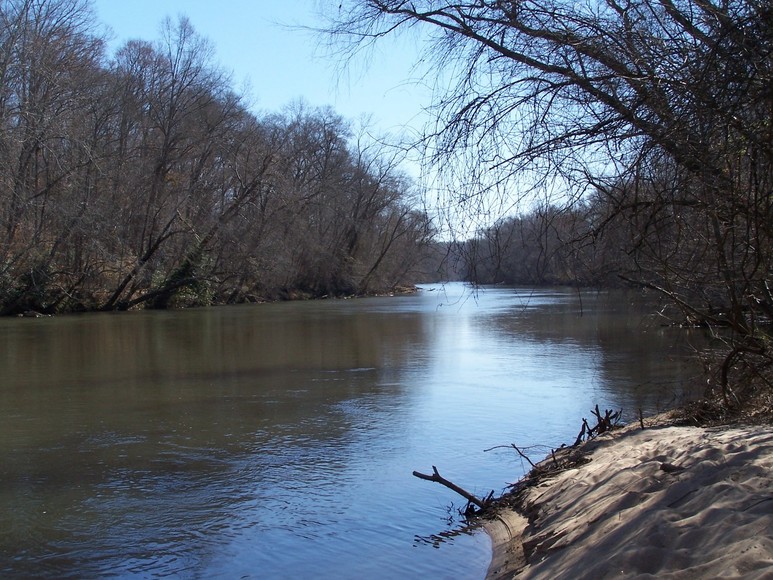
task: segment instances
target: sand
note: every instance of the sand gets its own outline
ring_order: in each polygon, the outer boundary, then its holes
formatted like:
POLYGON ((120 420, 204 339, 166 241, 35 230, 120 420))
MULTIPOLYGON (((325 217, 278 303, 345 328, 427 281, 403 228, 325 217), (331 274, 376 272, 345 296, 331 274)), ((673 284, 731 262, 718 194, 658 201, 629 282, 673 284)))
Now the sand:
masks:
POLYGON ((773 426, 717 428, 654 426, 643 429, 634 424, 584 444, 589 462, 550 477, 525 491, 519 510, 503 509, 486 527, 493 540, 494 554, 487 578, 601 579, 606 578, 714 578, 773 579, 773 426))

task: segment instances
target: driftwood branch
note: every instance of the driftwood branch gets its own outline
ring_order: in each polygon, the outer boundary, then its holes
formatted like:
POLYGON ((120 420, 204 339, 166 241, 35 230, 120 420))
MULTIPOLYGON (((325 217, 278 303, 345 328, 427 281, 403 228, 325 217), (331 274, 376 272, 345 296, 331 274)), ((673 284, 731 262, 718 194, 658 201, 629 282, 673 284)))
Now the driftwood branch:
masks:
POLYGON ((590 410, 597 420, 597 424, 593 427, 590 426, 586 418, 583 418, 582 428, 575 441, 574 446, 578 445, 584 440, 590 440, 601 434, 611 430, 618 424, 622 416, 622 410, 615 412, 606 409, 603 416, 597 404, 594 409, 590 410))
POLYGON ((511 444, 512 448, 518 453, 520 457, 524 459, 530 464, 532 468, 533 468, 537 467, 535 465, 530 458, 521 451, 515 444, 511 444))
MULTIPOLYGON (((502 445, 493 447, 484 451, 507 447, 514 449, 522 459, 524 459, 531 465, 532 469, 527 476, 512 487, 522 487, 528 485, 547 473, 564 469, 571 465, 578 465, 588 460, 583 458, 582 452, 576 450, 570 451, 563 446, 559 458, 555 451, 551 449, 552 467, 545 461, 535 465, 527 455, 513 443, 508 446, 502 445)), ((465 498, 469 502, 465 515, 476 513, 472 505, 477 506, 481 511, 485 511, 494 503, 493 496, 493 491, 486 497, 481 499, 450 481, 440 475, 437 469, 433 464, 431 474, 426 474, 413 470, 413 476, 428 481, 439 483, 465 498)), ((596 420, 596 425, 592 427, 584 417, 581 431, 572 447, 576 447, 584 440, 588 440, 613 429, 619 422, 622 416, 622 410, 618 411, 607 410, 602 414, 597 404, 591 411, 596 420)))
POLYGON ((475 505, 481 509, 485 509, 491 495, 483 501, 474 495, 441 476, 435 466, 432 466, 433 473, 430 475, 424 474, 417 471, 413 471, 413 475, 417 478, 438 483, 448 488, 462 496, 470 503, 475 505))

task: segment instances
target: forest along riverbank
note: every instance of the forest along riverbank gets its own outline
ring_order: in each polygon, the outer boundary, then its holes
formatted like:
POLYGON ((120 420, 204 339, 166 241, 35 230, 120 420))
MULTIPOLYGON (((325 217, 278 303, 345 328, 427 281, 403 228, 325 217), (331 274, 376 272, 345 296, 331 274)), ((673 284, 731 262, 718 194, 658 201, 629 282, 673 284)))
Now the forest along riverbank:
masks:
MULTIPOLYGON (((769 425, 707 427, 677 426, 672 412, 644 421, 644 430, 638 423, 602 435, 583 444, 578 450, 561 450, 561 457, 579 451, 582 457, 574 466, 540 479, 511 498, 503 498, 504 505, 486 525, 493 542, 493 559, 486 578, 598 578, 655 574, 658 578, 683 577, 687 570, 692 577, 769 578, 773 572, 773 480, 773 434, 769 425)), ((552 456, 536 467, 553 462, 552 456)))

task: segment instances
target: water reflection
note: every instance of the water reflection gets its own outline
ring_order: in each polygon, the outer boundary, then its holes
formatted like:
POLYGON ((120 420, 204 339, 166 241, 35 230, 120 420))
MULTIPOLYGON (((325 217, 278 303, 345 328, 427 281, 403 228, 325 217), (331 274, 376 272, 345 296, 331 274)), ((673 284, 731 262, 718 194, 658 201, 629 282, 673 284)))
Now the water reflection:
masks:
POLYGON ((564 361, 557 360, 571 352, 568 371, 587 364, 576 359, 593 360, 596 374, 591 381, 600 398, 607 397, 614 400, 631 415, 637 413, 640 407, 646 414, 671 407, 699 394, 699 369, 692 356, 707 345, 707 337, 702 332, 675 328, 665 324, 664 320, 654 314, 656 306, 648 297, 636 292, 586 292, 565 291, 557 304, 555 294, 542 295, 528 289, 520 292, 521 297, 510 311, 506 311, 493 318, 494 325, 502 335, 527 338, 553 352, 546 354, 546 364, 564 366, 564 361))
POLYGON ((581 313, 576 293, 489 289, 474 294, 456 284, 415 296, 162 312, 0 321, 0 575, 7 577, 47 576, 158 575, 280 578, 315 574, 323 578, 393 577, 426 574, 436 578, 481 577, 488 563, 486 536, 455 534, 447 490, 413 479, 410 472, 438 465, 444 475, 482 496, 518 478, 521 469, 507 449, 485 454, 481 450, 503 443, 558 445, 574 437, 580 418, 593 405, 655 407, 672 396, 658 385, 666 376, 689 369, 667 331, 642 326, 625 301, 583 295, 581 313), (443 538, 443 542, 417 542, 417 538, 443 538))

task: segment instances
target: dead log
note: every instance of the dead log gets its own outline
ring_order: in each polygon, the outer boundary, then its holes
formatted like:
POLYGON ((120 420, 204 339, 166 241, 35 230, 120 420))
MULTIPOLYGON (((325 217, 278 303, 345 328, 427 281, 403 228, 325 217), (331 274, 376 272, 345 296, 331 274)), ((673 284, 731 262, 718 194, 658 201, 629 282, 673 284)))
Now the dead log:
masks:
POLYGON ((465 498, 470 503, 475 505, 481 509, 485 509, 492 496, 491 495, 485 500, 481 500, 474 495, 441 476, 435 466, 432 466, 433 472, 431 475, 424 474, 417 471, 413 471, 413 475, 417 478, 438 483, 450 489, 465 498))

